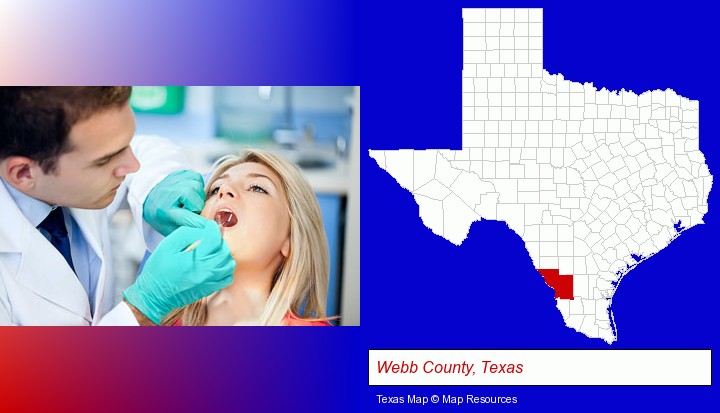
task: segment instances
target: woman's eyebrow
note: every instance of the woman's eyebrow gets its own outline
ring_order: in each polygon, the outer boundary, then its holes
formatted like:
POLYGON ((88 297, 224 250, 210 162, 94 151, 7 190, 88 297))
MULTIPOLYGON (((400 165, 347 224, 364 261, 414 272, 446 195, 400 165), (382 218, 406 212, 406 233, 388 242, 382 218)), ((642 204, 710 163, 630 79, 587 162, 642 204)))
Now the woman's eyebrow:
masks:
POLYGON ((275 182, 269 177, 263 174, 251 172, 247 174, 248 177, 255 178, 264 178, 268 180, 274 187, 276 187, 275 182))
POLYGON ((206 189, 205 190, 209 198, 210 191, 212 190, 214 185, 220 180, 228 178, 230 176, 226 173, 219 176, 213 180, 209 181, 206 185, 206 189))

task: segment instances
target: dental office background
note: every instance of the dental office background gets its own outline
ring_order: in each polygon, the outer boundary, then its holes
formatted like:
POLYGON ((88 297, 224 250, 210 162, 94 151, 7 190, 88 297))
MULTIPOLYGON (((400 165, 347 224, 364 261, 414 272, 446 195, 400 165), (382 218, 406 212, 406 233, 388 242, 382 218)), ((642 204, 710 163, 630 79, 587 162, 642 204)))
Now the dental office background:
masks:
MULTIPOLYGON (((137 133, 163 136, 180 145, 191 159, 190 168, 204 174, 209 172, 213 163, 221 156, 238 152, 244 147, 262 148, 276 152, 297 164, 314 189, 321 208, 330 250, 330 273, 327 312, 329 316, 340 315, 339 325, 359 325, 359 87, 258 86, 254 87, 224 86, 213 87, 207 86, 144 86, 133 88, 131 104, 136 114, 137 133)), ((145 247, 140 235, 133 225, 129 210, 122 210, 113 218, 111 235, 115 246, 114 263, 118 276, 130 278, 134 277, 145 254, 145 247)))

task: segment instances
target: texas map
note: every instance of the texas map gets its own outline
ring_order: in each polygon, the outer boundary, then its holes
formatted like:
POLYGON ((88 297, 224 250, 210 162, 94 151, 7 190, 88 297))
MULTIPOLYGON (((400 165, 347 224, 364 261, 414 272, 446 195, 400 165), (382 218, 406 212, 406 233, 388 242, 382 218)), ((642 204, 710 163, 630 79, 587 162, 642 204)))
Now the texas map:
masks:
POLYGON ((556 304, 567 326, 590 337, 613 343, 619 337, 610 305, 623 277, 641 263, 661 251, 686 230, 703 223, 713 179, 699 146, 699 102, 682 97, 670 89, 641 92, 599 90, 590 83, 577 83, 542 69, 542 9, 463 9, 462 150, 370 150, 369 155, 403 187, 414 195, 423 224, 436 234, 459 246, 466 238, 472 223, 481 219, 502 221, 521 237, 536 269, 555 293, 556 304))

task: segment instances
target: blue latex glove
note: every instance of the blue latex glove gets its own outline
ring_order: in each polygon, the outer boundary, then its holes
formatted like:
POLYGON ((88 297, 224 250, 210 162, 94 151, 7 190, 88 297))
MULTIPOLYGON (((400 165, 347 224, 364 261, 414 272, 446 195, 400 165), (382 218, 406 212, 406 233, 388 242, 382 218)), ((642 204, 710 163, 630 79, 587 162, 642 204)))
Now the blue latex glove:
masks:
POLYGON ((197 215, 202 211, 205 201, 204 183, 202 177, 199 173, 188 170, 184 170, 171 173, 160 182, 151 190, 143 204, 143 219, 162 235, 167 236, 179 227, 184 226, 199 228, 203 226, 204 219, 197 215))
POLYGON ((231 284, 235 264, 227 245, 222 238, 218 225, 213 221, 202 218, 204 225, 200 228, 181 227, 163 240, 149 258, 135 283, 123 292, 124 298, 157 325, 172 310, 190 304, 231 284), (189 246, 199 240, 201 242, 192 251, 185 251, 189 246))

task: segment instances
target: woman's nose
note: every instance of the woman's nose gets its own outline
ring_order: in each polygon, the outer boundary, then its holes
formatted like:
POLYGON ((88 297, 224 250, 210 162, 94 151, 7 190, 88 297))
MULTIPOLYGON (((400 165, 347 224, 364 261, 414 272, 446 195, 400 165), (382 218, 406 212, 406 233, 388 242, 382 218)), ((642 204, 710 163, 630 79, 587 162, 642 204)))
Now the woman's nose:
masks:
POLYGON ((224 197, 234 198, 235 196, 231 189, 225 186, 224 186, 220 188, 219 193, 219 198, 221 199, 224 197))

